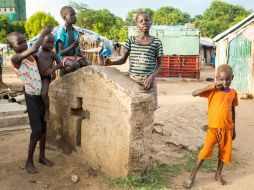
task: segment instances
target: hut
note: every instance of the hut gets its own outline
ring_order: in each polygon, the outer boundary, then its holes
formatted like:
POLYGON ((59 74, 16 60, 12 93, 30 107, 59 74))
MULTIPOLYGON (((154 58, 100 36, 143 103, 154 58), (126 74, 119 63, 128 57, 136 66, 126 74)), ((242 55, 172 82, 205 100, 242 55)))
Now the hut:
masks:
POLYGON ((200 37, 200 59, 201 67, 208 66, 212 65, 213 67, 215 60, 214 60, 215 58, 215 45, 212 39, 205 37, 200 37))
POLYGON ((218 35, 213 39, 216 44, 216 59, 215 63, 217 68, 220 64, 229 64, 233 69, 234 75, 234 79, 232 82, 232 87, 240 93, 254 95, 254 35, 254 13, 253 13, 238 23, 222 33, 218 35))

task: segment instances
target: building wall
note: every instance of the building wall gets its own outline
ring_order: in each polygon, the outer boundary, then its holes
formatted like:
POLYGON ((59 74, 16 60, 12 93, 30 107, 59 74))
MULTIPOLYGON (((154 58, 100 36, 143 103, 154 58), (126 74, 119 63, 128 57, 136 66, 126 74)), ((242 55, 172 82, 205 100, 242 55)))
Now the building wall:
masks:
POLYGON ((19 21, 26 20, 26 0, 0 0, 0 14, 5 14, 10 20, 11 21, 19 21))
POLYGON ((61 149, 66 153, 70 153, 73 151, 78 151, 81 160, 93 167, 98 168, 103 172, 112 176, 126 176, 135 171, 143 171, 149 166, 150 144, 153 124, 154 114, 152 99, 151 95, 145 94, 143 89, 128 77, 124 75, 114 68, 95 66, 90 66, 79 70, 64 76, 60 79, 53 82, 50 86, 49 94, 50 102, 50 118, 47 135, 49 143, 61 149))

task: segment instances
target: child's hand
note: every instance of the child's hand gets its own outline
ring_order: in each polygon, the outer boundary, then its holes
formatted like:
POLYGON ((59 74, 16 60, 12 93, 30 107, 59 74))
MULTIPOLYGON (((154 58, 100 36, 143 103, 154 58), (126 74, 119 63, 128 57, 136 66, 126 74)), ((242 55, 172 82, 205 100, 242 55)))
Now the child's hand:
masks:
POLYGON ((72 44, 73 48, 75 48, 79 46, 79 44, 78 40, 74 39, 72 44))
POLYGON ((145 79, 144 83, 144 87, 146 90, 150 90, 148 89, 152 88, 152 83, 154 79, 154 75, 152 73, 150 76, 145 79))
POLYGON ((104 66, 108 66, 112 65, 112 63, 110 59, 109 58, 105 58, 104 61, 104 66))
POLYGON ((53 73, 54 73, 54 69, 52 68, 50 68, 45 71, 45 75, 49 76, 50 75, 53 73))
POLYGON ((42 34, 45 34, 46 35, 51 33, 53 29, 53 26, 49 26, 51 25, 47 26, 44 28, 43 27, 42 34))

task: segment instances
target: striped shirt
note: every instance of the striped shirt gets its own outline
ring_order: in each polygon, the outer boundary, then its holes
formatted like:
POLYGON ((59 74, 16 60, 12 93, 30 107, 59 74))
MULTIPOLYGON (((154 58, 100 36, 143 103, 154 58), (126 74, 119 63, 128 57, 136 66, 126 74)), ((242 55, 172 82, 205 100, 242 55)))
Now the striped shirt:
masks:
POLYGON ((152 74, 155 70, 157 63, 157 58, 163 55, 163 50, 161 41, 158 38, 154 37, 153 41, 149 44, 145 45, 141 44, 136 40, 134 36, 131 36, 128 40, 124 45, 125 48, 128 49, 129 53, 130 63, 129 73, 132 75, 145 77, 152 74))

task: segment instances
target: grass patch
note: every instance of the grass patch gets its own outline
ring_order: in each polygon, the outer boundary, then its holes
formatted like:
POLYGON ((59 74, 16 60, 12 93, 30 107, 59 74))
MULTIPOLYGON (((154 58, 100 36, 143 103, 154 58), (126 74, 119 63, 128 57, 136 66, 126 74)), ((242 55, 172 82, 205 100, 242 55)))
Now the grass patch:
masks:
MULTIPOLYGON (((195 164, 197 158, 197 154, 192 153, 185 156, 186 157, 174 164, 170 165, 161 165, 149 170, 145 173, 143 175, 139 174, 134 174, 126 178, 121 177, 113 178, 108 178, 108 184, 111 186, 118 186, 126 189, 141 190, 162 190, 167 188, 174 188, 175 184, 174 183, 174 177, 186 171, 190 172, 195 164)), ((205 160, 202 165, 200 169, 206 172, 214 172, 217 167, 217 154, 214 154, 210 160, 205 160)), ((232 159, 232 164, 225 169, 231 169, 235 168, 239 163, 234 155, 232 159)))

